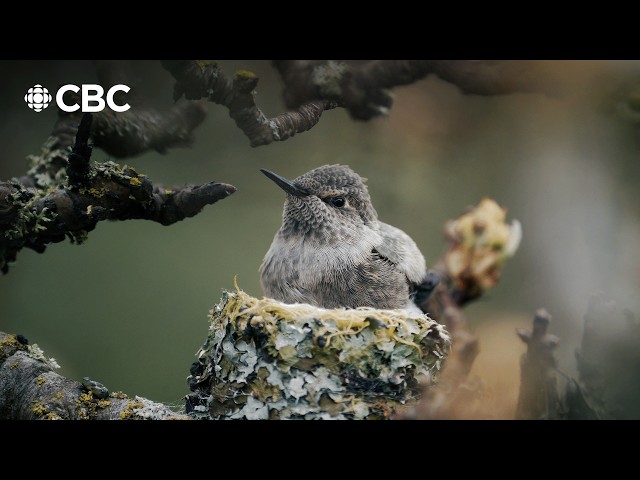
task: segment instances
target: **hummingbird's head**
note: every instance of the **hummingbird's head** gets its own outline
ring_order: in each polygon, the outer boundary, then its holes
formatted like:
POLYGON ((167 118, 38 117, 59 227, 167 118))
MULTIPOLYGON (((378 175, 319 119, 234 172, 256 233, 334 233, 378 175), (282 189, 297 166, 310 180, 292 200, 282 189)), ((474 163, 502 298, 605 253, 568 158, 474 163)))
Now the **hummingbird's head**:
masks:
POLYGON ((260 170, 287 193, 283 215, 283 233, 308 235, 314 233, 326 235, 337 234, 346 228, 353 232, 360 225, 368 225, 377 222, 377 214, 372 205, 365 180, 346 165, 325 165, 314 169, 292 180, 288 180, 266 169, 260 170))

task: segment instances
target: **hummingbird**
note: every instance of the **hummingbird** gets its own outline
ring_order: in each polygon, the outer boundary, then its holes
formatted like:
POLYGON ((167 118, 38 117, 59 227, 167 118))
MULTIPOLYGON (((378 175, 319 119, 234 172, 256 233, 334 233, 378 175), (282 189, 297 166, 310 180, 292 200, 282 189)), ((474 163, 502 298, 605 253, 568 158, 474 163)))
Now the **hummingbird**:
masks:
POLYGON ((414 241, 402 230, 380 221, 373 205, 364 179, 348 166, 335 164, 318 167, 292 180, 265 169, 260 171, 286 192, 282 223, 260 267, 261 285, 266 296, 287 303, 304 303, 326 308, 346 308, 369 307, 384 309, 406 309, 413 313, 421 312, 416 304, 422 304, 440 280, 433 272, 427 272, 425 259, 414 241))

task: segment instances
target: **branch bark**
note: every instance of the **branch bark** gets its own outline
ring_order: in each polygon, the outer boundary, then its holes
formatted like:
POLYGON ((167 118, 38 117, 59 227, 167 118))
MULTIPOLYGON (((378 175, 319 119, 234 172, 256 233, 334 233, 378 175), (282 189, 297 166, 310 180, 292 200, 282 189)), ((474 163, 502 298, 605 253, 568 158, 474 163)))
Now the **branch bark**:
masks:
POLYGON ((61 242, 68 236, 73 242, 81 243, 100 220, 148 219, 167 226, 200 213, 204 206, 212 204, 234 193, 237 189, 230 184, 212 182, 204 185, 189 185, 169 188, 153 183, 144 175, 129 167, 123 167, 112 162, 91 165, 90 160, 92 149, 88 142, 92 123, 91 114, 85 114, 78 129, 76 142, 70 152, 54 148, 59 144, 57 139, 52 139, 44 146, 42 156, 32 158, 33 166, 28 175, 19 181, 0 182, 0 225, 5 233, 0 239, 0 270, 5 274, 21 249, 25 247, 43 253, 47 244, 61 242))
POLYGON ((319 122, 322 112, 339 106, 346 108, 354 119, 366 120, 389 113, 393 100, 389 89, 410 84, 430 74, 434 74, 457 86, 466 94, 495 95, 519 92, 553 91, 549 85, 541 83, 534 73, 531 62, 427 60, 400 60, 396 61, 282 60, 273 62, 285 85, 283 96, 289 111, 269 119, 257 106, 254 92, 259 78, 251 72, 241 70, 236 72, 233 79, 229 79, 216 62, 199 60, 187 61, 166 60, 161 63, 175 78, 174 101, 183 97, 193 100, 204 98, 211 102, 226 106, 237 125, 249 139, 253 147, 284 140, 298 133, 309 130, 319 122))
POLYGON ((37 419, 58 420, 62 419, 79 420, 189 419, 189 417, 175 412, 163 405, 138 396, 131 398, 121 392, 110 393, 99 383, 86 379, 82 383, 61 376, 54 371, 57 365, 54 359, 47 359, 37 345, 29 345, 27 340, 23 337, 0 332, 0 420, 32 420, 37 419))
MULTIPOLYGON (((463 307, 497 284, 504 264, 515 253, 520 241, 521 231, 519 222, 514 220, 510 226, 506 224, 506 211, 491 199, 483 199, 480 203, 458 218, 447 222, 445 229, 448 247, 433 268, 431 278, 440 278, 440 282, 436 287, 433 294, 419 302, 420 308, 446 327, 452 339, 452 349, 437 384, 427 388, 423 400, 419 405, 404 412, 403 418, 456 418, 459 412, 469 415, 472 410, 468 407, 480 394, 479 384, 468 377, 479 350, 479 342, 462 311, 463 307)), ((427 290, 431 281, 429 277, 425 281, 427 290)))
POLYGON ((336 61, 282 60, 273 62, 285 84, 284 99, 288 108, 295 108, 300 105, 318 99, 332 100, 348 110, 354 119, 369 120, 377 116, 386 115, 391 108, 393 99, 388 89, 410 84, 431 74, 457 86, 464 94, 497 95, 519 92, 556 92, 551 86, 541 83, 533 71, 534 63, 525 61, 421 60, 414 60, 336 61))
MULTIPOLYGON (((117 113, 107 108, 94 114, 91 136, 95 146, 101 148, 110 155, 117 158, 123 158, 137 155, 149 150, 165 153, 168 148, 188 146, 193 142, 193 130, 204 121, 206 114, 205 104, 194 102, 180 102, 168 111, 161 112, 149 107, 132 79, 128 63, 121 61, 96 61, 95 64, 99 82, 106 90, 115 84, 127 84, 131 89, 126 95, 126 102, 133 106, 129 111, 117 113)), ((59 110, 57 122, 51 135, 58 140, 54 148, 64 149, 72 144, 82 115, 80 111, 69 113, 59 110)), ((68 91, 65 97, 67 102, 74 94, 68 91)))
POLYGON ((252 147, 285 140, 296 134, 310 129, 318 122, 323 111, 336 107, 335 102, 319 99, 300 106, 295 109, 269 119, 255 104, 255 89, 259 79, 254 73, 246 71, 237 71, 232 80, 227 77, 217 63, 198 61, 162 61, 164 68, 172 74, 176 80, 174 91, 174 100, 178 100, 184 95, 186 99, 194 100, 205 98, 209 101, 226 106, 237 125, 249 139, 252 147))

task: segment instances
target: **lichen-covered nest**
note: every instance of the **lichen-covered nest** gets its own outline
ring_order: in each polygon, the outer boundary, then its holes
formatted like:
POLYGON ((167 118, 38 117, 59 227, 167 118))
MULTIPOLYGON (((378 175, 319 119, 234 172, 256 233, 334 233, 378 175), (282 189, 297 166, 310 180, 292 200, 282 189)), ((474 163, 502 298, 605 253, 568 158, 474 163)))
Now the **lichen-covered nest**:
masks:
POLYGON ((323 309, 304 304, 289 305, 267 298, 257 299, 239 290, 224 292, 220 303, 211 310, 209 335, 192 367, 189 382, 192 393, 186 397, 186 411, 195 418, 228 419, 344 419, 389 418, 397 406, 416 399, 425 383, 431 382, 441 367, 450 347, 450 339, 444 328, 426 315, 410 314, 402 310, 381 310, 369 308, 347 309, 323 309))

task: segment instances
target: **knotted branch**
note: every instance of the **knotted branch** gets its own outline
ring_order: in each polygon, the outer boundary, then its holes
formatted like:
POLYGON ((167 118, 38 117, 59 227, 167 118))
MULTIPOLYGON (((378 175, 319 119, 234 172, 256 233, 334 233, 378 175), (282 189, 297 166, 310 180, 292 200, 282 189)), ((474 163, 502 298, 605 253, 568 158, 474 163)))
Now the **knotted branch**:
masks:
POLYGON ((194 100, 205 98, 211 102, 226 106, 237 125, 249 139, 252 147, 284 140, 296 134, 310 129, 318 122, 323 111, 337 107, 335 102, 321 99, 315 100, 299 106, 295 109, 269 119, 256 105, 254 91, 259 79, 254 73, 246 71, 237 71, 232 80, 227 77, 217 63, 197 61, 162 61, 163 66, 176 78, 174 100, 178 100, 184 95, 186 99, 194 100))

